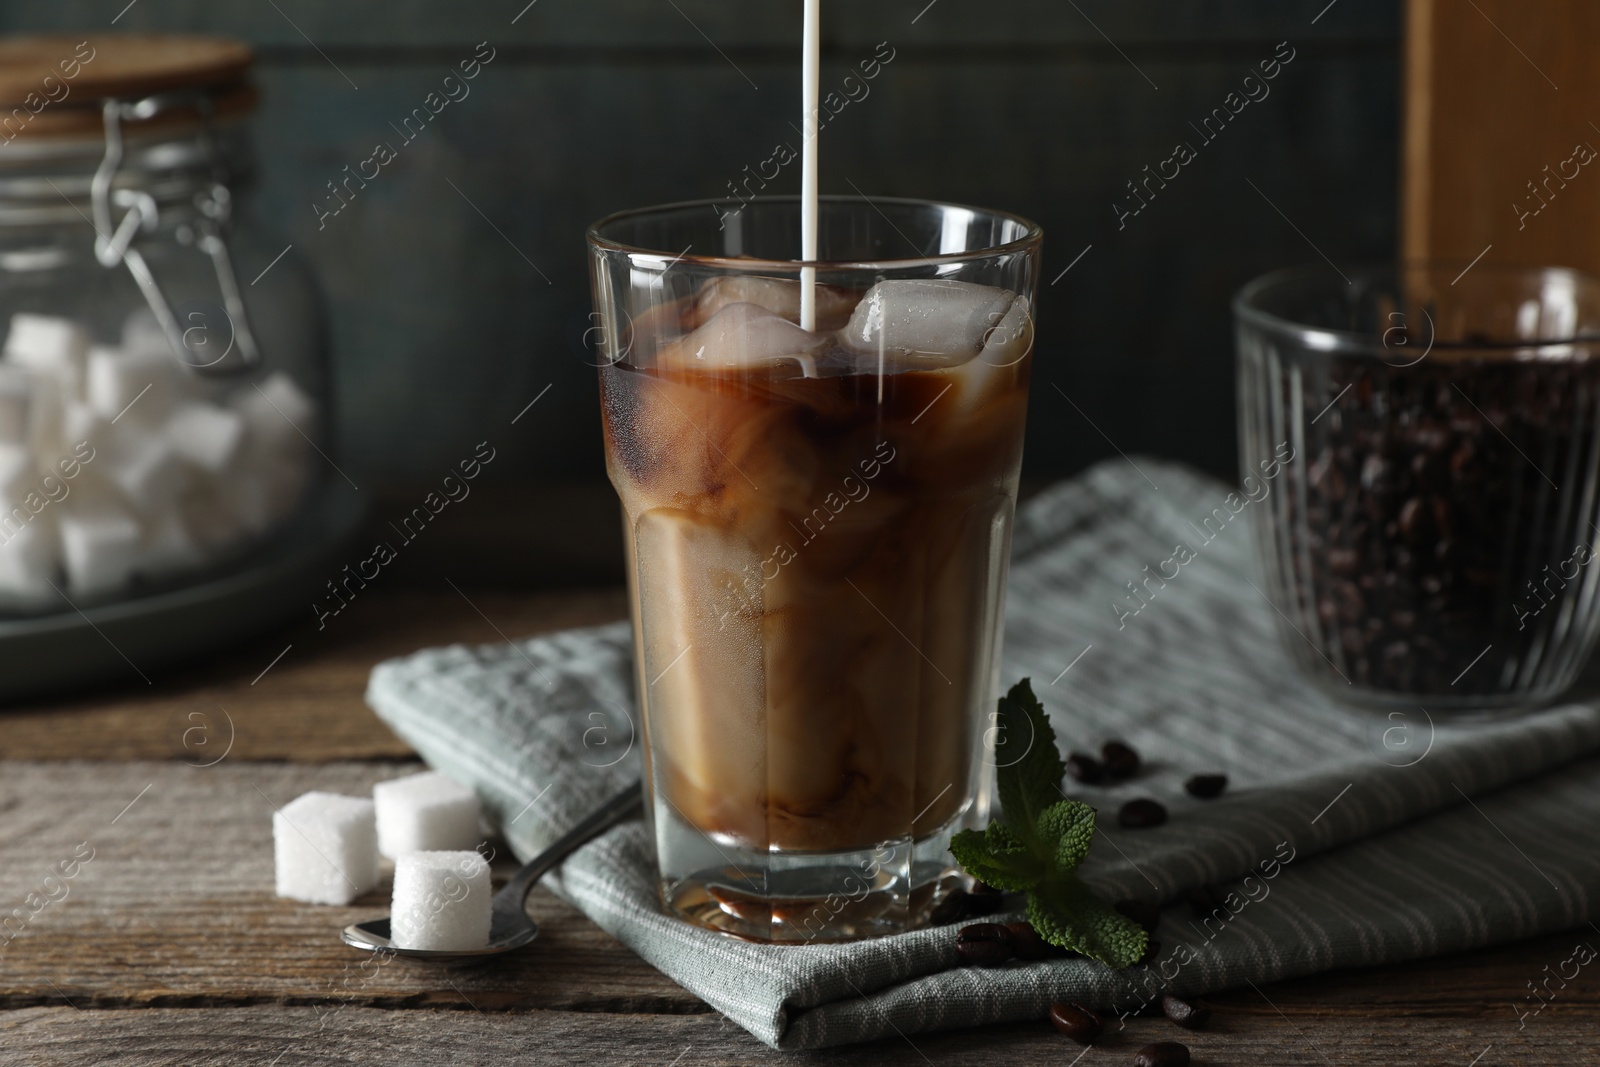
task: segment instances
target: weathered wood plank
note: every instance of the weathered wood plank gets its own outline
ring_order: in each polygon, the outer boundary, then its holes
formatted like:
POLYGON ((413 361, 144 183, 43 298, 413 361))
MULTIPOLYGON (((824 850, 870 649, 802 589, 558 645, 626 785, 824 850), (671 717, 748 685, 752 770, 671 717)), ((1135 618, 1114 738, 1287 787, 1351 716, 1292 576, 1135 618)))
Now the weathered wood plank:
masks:
MULTIPOLYGON (((355 995, 364 1003, 413 1006, 460 1003, 462 989, 484 1010, 533 1007, 670 1012, 705 1009, 694 999, 547 893, 538 893, 532 912, 544 928, 536 948, 479 967, 442 970, 391 960, 369 978, 358 966, 370 958, 337 941, 340 927, 388 910, 388 880, 348 908, 305 905, 273 896, 272 811, 312 788, 365 796, 373 783, 417 768, 389 763, 338 763, 316 766, 242 762, 231 756, 213 767, 199 769, 172 762, 0 764, 0 904, 8 914, 85 841, 93 851, 59 902, 46 905, 0 951, 0 1004, 36 1003, 55 995, 52 983, 81 1007, 260 1001, 338 1002, 355 995)), ((496 860, 501 877, 517 866, 508 854, 496 860)))
POLYGON ((439 573, 419 567, 411 585, 404 574, 383 575, 393 586, 372 585, 320 630, 308 603, 305 621, 202 664, 190 665, 148 687, 137 678, 89 693, 0 713, 0 757, 15 759, 167 759, 201 765, 221 756, 233 736, 229 760, 295 760, 309 763, 337 759, 405 758, 411 750, 384 727, 362 701, 367 676, 376 662, 428 646, 455 642, 480 643, 623 618, 627 605, 622 590, 530 594, 482 591, 468 584, 457 593, 439 573))
MULTIPOLYGON (((201 770, 169 762, 0 764, 0 903, 7 911, 38 890, 43 877, 85 840, 95 849, 61 901, 44 907, 0 952, 0 1008, 71 1002, 82 1008, 193 1006, 278 1002, 452 1008, 467 998, 482 1012, 540 1009, 665 1014, 705 1011, 704 1005, 556 899, 540 891, 532 906, 544 932, 533 948, 474 967, 438 968, 396 959, 374 969, 335 938, 340 926, 385 910, 387 884, 346 909, 297 904, 272 896, 271 809, 314 787, 355 794, 409 767, 377 762, 307 766, 242 762, 231 758, 201 770)), ((1327 975, 1211 998, 1229 1016, 1275 1019, 1279 1011, 1312 1029, 1324 1015, 1380 1027, 1388 1015, 1455 1020, 1519 1034, 1513 1003, 1528 1009, 1527 986, 1570 955, 1576 935, 1569 934, 1395 968, 1327 975)), ((1572 1013, 1600 1017, 1600 972, 1582 971, 1526 1029, 1572 1013)), ((503 858, 496 867, 502 877, 512 865, 503 858)))
POLYGON ((384 1011, 353 1006, 329 1013, 313 1008, 255 1007, 205 1010, 83 1011, 63 1006, 0 1013, 0 1053, 10 1062, 67 1067, 99 1062, 158 1067, 181 1063, 276 1065, 280 1067, 337 1063, 470 1064, 627 1063, 705 1067, 740 1064, 847 1065, 980 1063, 997 1067, 1076 1062, 1088 1067, 1129 1063, 1138 1047, 1157 1040, 1179 1040, 1189 1045, 1200 1065, 1257 1064, 1275 1067, 1370 1067, 1375 1064, 1468 1064, 1477 1055, 1480 1067, 1593 1064, 1595 1014, 1549 1014, 1520 1032, 1482 1021, 1407 1017, 1348 1019, 1283 1018, 1272 1012, 1222 1015, 1203 1033, 1184 1032, 1161 1019, 1134 1020, 1126 1032, 1108 1036, 1079 1059, 1081 1049, 1042 1023, 890 1039, 856 1047, 808 1053, 774 1053, 718 1016, 588 1015, 554 1012, 478 1014, 463 1002, 457 1011, 384 1011))

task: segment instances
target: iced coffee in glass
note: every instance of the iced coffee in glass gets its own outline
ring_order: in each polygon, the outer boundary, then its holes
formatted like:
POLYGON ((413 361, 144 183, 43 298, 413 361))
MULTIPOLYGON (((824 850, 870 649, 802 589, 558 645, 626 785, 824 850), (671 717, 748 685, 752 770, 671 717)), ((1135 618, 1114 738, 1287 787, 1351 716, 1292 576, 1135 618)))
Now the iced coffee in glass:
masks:
POLYGON ((665 905, 694 923, 770 942, 833 942, 902 931, 919 923, 953 883, 950 833, 987 816, 987 740, 996 693, 1005 579, 1026 411, 1041 230, 1029 220, 997 212, 923 201, 822 199, 817 262, 799 263, 798 199, 690 203, 611 215, 589 230, 607 466, 624 510, 649 813, 665 905))

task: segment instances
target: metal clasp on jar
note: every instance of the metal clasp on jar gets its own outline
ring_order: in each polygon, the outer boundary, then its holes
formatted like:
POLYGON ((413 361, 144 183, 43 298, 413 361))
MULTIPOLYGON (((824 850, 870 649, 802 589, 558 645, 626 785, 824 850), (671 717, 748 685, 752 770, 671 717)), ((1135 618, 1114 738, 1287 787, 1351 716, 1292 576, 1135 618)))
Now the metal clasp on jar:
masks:
POLYGON ((109 269, 125 263, 166 337, 175 358, 193 374, 234 374, 255 368, 260 358, 225 238, 231 219, 232 201, 212 129, 213 100, 207 92, 176 92, 153 95, 136 101, 105 100, 103 110, 106 150, 91 183, 96 260, 109 269), (232 337, 222 353, 201 363, 192 358, 200 354, 186 340, 195 329, 211 330, 209 322, 185 326, 178 318, 135 242, 139 232, 154 232, 160 221, 160 206, 151 194, 142 190, 113 188, 125 154, 121 124, 126 120, 142 121, 174 108, 195 108, 203 118, 199 137, 214 171, 211 184, 193 197, 198 219, 179 226, 174 233, 181 244, 192 244, 211 258, 232 337), (114 222, 113 207, 127 209, 120 222, 114 222), (238 360, 226 361, 236 349, 238 360))

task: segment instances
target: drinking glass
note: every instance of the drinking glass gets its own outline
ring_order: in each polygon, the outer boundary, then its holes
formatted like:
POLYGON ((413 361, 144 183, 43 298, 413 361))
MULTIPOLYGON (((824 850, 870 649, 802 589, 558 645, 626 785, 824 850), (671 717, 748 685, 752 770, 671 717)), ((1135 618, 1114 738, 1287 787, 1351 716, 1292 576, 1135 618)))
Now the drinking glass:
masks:
POLYGON ((1272 273, 1247 285, 1236 297, 1241 470, 1266 498, 1252 507, 1268 596, 1281 615, 1284 645, 1305 673, 1337 696, 1386 707, 1454 711, 1525 706, 1553 699, 1571 685, 1600 633, 1600 568, 1592 567, 1600 451, 1600 278, 1567 269, 1454 264, 1413 264, 1356 273, 1347 280, 1322 267, 1272 273))
POLYGON ((822 198, 817 262, 801 264, 798 198, 680 204, 614 214, 589 229, 607 468, 623 504, 649 812, 665 905, 688 920, 746 938, 774 942, 842 941, 902 931, 924 918, 957 875, 946 847, 952 832, 985 816, 989 771, 985 738, 997 690, 1003 595, 1026 411, 1041 233, 1033 222, 1000 212, 904 199, 822 198))

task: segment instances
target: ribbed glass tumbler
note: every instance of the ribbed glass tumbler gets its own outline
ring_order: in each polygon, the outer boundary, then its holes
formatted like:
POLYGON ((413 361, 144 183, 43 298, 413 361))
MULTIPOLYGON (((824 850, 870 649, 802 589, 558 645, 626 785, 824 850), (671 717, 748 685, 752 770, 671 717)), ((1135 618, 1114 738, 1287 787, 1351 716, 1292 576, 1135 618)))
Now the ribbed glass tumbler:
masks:
POLYGON ((1600 569, 1594 567, 1600 434, 1600 278, 1568 270, 1453 265, 1406 265, 1342 277, 1322 266, 1273 273, 1248 284, 1235 298, 1241 462, 1246 491, 1264 494, 1251 509, 1269 597, 1279 614, 1284 645, 1303 671, 1340 698, 1382 706, 1461 711, 1527 706, 1552 699, 1571 685, 1600 633, 1595 601, 1600 569))

